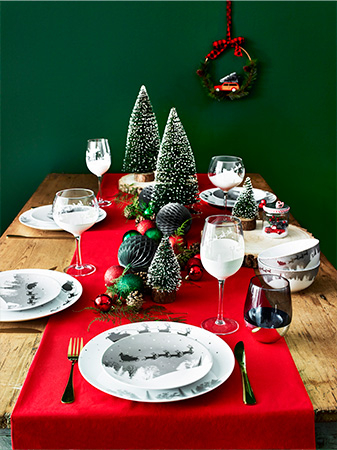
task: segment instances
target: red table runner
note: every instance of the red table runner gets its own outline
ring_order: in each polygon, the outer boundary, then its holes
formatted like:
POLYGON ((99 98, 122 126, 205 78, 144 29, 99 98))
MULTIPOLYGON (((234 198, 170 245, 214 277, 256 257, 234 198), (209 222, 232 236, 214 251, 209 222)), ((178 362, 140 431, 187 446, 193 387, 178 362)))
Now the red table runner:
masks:
MULTIPOLYGON (((269 345, 256 342, 245 328, 243 318, 243 306, 250 278, 255 274, 252 269, 242 268, 225 283, 225 312, 240 323, 239 331, 223 338, 232 349, 239 340, 243 340, 246 348, 248 373, 257 401, 256 406, 243 405, 241 377, 237 362, 233 373, 227 381, 213 391, 199 397, 173 403, 140 403, 114 397, 100 391, 88 384, 81 376, 76 365, 74 372, 75 403, 67 405, 62 404, 60 400, 68 378, 70 365, 66 357, 68 343, 70 336, 83 336, 85 343, 98 334, 113 327, 110 322, 94 322, 88 332, 88 325, 94 316, 92 311, 82 309, 92 305, 92 300, 105 290, 103 276, 109 266, 117 263, 117 252, 124 234, 127 230, 135 228, 134 221, 126 221, 118 207, 114 205, 107 209, 108 217, 83 235, 82 252, 84 261, 96 264, 97 272, 80 280, 84 289, 83 295, 78 302, 67 310, 50 317, 40 345, 31 366, 12 415, 12 441, 14 449, 251 449, 315 449, 314 414, 311 403, 284 339, 269 345)), ((172 312, 187 312, 186 323, 199 326, 203 319, 216 314, 218 289, 216 280, 205 272, 203 278, 195 284, 184 283, 178 293, 176 302, 168 306, 172 312)), ((203 213, 193 220, 192 227, 187 237, 192 242, 199 241, 205 217, 219 213, 219 209, 203 204, 203 213)), ((117 181, 121 174, 108 174, 104 176, 103 193, 107 199, 117 192, 117 181)), ((199 190, 211 187, 206 175, 199 175, 199 190)))

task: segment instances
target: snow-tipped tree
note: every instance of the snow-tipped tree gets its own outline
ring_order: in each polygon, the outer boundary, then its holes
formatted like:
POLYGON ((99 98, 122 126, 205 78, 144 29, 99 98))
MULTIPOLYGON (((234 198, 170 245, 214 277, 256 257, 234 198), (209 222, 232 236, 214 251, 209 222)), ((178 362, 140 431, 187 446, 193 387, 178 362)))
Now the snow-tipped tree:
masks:
POLYGON ((148 270, 147 283, 151 288, 156 290, 156 291, 168 293, 176 292, 179 288, 181 284, 181 277, 180 266, 174 252, 168 236, 162 238, 160 243, 153 258, 150 266, 148 270))
POLYGON ((254 195, 251 180, 248 176, 244 183, 242 191, 238 197, 232 211, 233 216, 248 219, 253 219, 257 217, 258 209, 254 195))
POLYGON ((137 173, 149 173, 155 171, 157 158, 160 146, 160 138, 157 120, 145 86, 143 85, 140 90, 130 117, 128 129, 125 155, 122 168, 122 172, 137 173))
POLYGON ((183 126, 179 118, 175 108, 172 108, 169 115, 160 147, 157 163, 155 179, 156 183, 154 187, 151 199, 152 208, 156 212, 163 206, 169 203, 179 203, 183 205, 187 205, 195 203, 198 192, 198 184, 196 172, 196 165, 192 149, 183 126))

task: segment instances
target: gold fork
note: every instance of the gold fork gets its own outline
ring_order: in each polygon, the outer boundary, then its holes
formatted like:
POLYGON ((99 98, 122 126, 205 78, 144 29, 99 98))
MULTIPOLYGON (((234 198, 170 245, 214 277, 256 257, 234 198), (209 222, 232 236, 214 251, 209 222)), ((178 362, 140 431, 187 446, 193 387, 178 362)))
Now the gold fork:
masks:
POLYGON ((73 372, 74 364, 78 361, 79 355, 83 347, 83 338, 70 338, 67 357, 72 362, 68 382, 61 400, 62 403, 70 403, 74 402, 73 376, 73 372))

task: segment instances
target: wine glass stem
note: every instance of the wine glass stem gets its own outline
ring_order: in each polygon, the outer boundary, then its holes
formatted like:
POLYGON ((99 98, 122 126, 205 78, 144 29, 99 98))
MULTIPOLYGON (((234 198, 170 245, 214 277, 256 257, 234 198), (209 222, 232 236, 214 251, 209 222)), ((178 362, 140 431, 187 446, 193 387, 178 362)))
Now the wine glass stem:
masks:
POLYGON ((76 242, 76 269, 79 269, 83 267, 81 252, 81 236, 75 236, 76 242))
POLYGON ((227 201, 228 193, 226 192, 224 192, 224 207, 226 213, 227 210, 227 201))
POLYGON ((97 200, 100 201, 101 199, 101 188, 102 176, 98 176, 98 189, 97 200))
POLYGON ((215 323, 218 325, 220 325, 224 324, 223 311, 223 304, 224 288, 225 280, 218 280, 219 282, 219 294, 218 313, 217 318, 215 323))

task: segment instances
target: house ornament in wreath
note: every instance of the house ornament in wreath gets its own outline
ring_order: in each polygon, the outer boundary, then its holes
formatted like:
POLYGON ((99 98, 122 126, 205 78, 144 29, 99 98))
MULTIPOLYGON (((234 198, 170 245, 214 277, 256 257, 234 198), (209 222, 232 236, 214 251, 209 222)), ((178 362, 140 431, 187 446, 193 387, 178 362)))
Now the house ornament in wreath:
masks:
POLYGON ((257 76, 257 60, 252 59, 246 50, 242 46, 245 38, 241 37, 231 38, 231 1, 227 0, 226 5, 227 27, 227 34, 226 39, 220 40, 213 42, 213 49, 206 57, 197 71, 197 75, 201 78, 202 84, 207 91, 210 97, 217 100, 234 100, 242 98, 248 95, 251 88, 257 76), (247 63, 243 67, 243 75, 238 75, 235 71, 220 79, 220 84, 213 83, 212 74, 212 62, 222 54, 227 48, 234 48, 234 55, 242 58, 244 52, 248 59, 247 63))

